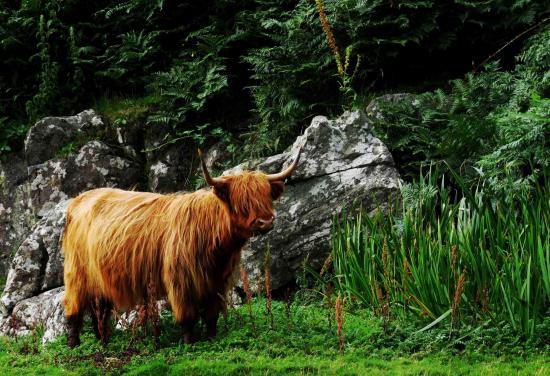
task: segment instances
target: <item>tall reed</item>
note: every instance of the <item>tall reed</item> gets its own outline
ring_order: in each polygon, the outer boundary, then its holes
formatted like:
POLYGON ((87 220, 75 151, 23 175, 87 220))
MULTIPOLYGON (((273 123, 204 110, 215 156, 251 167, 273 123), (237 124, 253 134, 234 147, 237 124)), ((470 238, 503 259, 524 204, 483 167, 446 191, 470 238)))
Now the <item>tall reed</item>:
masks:
MULTIPOLYGON (((361 212, 353 215, 345 213, 334 221, 332 242, 333 250, 334 282, 339 291, 380 312, 384 312, 384 306, 391 302, 392 313, 406 316, 411 312, 431 320, 442 320, 449 316, 456 325, 459 313, 484 319, 507 322, 518 332, 527 337, 534 336, 538 324, 550 311, 550 184, 547 178, 532 191, 497 197, 488 195, 482 187, 470 193, 466 188, 452 190, 443 177, 439 181, 433 173, 423 177, 414 185, 403 185, 402 192, 404 199, 400 209, 388 216, 378 213, 370 217, 361 212)), ((454 177, 459 186, 465 187, 459 176, 454 177)))

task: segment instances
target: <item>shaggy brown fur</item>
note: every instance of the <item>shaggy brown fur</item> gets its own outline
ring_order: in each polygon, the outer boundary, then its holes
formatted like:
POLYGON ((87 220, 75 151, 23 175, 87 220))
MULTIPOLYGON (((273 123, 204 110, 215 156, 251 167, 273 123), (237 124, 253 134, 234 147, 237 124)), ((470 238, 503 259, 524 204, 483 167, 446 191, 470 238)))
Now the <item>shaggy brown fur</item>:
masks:
POLYGON ((184 328, 184 342, 191 342, 191 330, 200 316, 206 322, 208 336, 215 336, 217 318, 224 305, 224 297, 232 285, 232 275, 240 260, 240 252, 247 239, 254 235, 258 221, 271 223, 274 213, 271 201, 280 196, 284 187, 282 181, 269 181, 268 176, 261 172, 244 172, 217 179, 216 186, 191 193, 165 195, 105 188, 88 191, 75 198, 68 208, 63 247, 65 255, 64 276, 66 291, 64 306, 69 325, 69 346, 79 345, 79 333, 84 310, 95 302, 100 302, 101 317, 95 317, 94 323, 102 323, 112 306, 118 309, 127 309, 144 303, 145 296, 151 300, 166 296, 176 320, 184 328), (157 297, 147 297, 147 287, 150 283, 157 287, 157 297))

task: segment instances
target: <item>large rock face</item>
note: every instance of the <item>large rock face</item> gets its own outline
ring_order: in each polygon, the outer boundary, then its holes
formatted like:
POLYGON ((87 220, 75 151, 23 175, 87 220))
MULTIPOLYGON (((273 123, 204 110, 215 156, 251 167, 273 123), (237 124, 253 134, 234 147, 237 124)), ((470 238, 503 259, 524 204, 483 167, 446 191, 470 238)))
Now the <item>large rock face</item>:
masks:
POLYGON ((243 264, 252 278, 263 278, 265 250, 269 247, 271 254, 271 276, 272 288, 276 289, 294 281, 306 258, 308 265, 319 268, 330 252, 330 231, 333 217, 343 209, 360 206, 368 212, 378 209, 384 210, 391 197, 398 193, 398 174, 393 165, 392 156, 380 140, 371 135, 368 119, 362 111, 356 111, 342 115, 339 119, 332 120, 319 116, 313 119, 311 124, 305 131, 285 153, 270 157, 261 162, 239 167, 224 173, 228 173, 243 168, 256 168, 268 172, 279 171, 291 163, 299 147, 304 145, 300 163, 287 186, 285 193, 276 205, 277 214, 272 231, 266 235, 254 238, 250 241, 243 254, 243 264))
POLYGON ((154 128, 149 127, 144 134, 144 148, 147 158, 146 172, 148 181, 148 187, 152 192, 165 193, 177 192, 182 190, 192 175, 194 165, 196 165, 197 146, 191 141, 184 145, 172 144, 166 140, 166 134, 170 131, 164 126, 158 126, 154 128))
MULTIPOLYGON (((38 162, 23 173, 17 186, 10 185, 7 194, 11 206, 0 207, 0 242, 2 235, 2 214, 13 207, 9 214, 34 224, 21 226, 20 243, 13 242, 15 250, 5 287, 0 299, 0 334, 26 334, 41 325, 45 328, 44 342, 63 332, 65 328, 62 304, 64 291, 62 286, 63 258, 60 248, 67 206, 70 199, 82 191, 102 186, 133 187, 140 182, 149 181, 147 189, 155 191, 181 191, 180 181, 190 172, 180 168, 185 161, 188 170, 193 163, 191 156, 192 145, 182 149, 171 147, 150 155, 154 137, 144 134, 145 156, 136 156, 141 145, 124 145, 124 139, 138 140, 139 129, 125 133, 118 129, 113 142, 88 141, 74 154, 61 159, 41 148, 38 134, 59 146, 71 138, 65 134, 79 135, 101 125, 92 111, 76 117, 89 124, 71 125, 75 117, 58 120, 46 119, 32 128, 27 139, 26 160, 38 162), (37 157, 29 154, 33 150, 37 157)), ((379 140, 371 135, 368 118, 360 111, 345 114, 333 121, 323 117, 316 117, 305 131, 286 152, 243 166, 239 166, 225 173, 245 168, 257 168, 267 172, 277 172, 291 163, 299 147, 303 146, 302 158, 282 197, 276 204, 277 216, 274 229, 268 234, 251 240, 243 253, 243 263, 252 278, 263 278, 264 251, 270 246, 272 283, 274 290, 294 281, 305 259, 314 267, 319 267, 330 250, 330 230, 333 217, 345 207, 361 205, 367 211, 385 208, 391 196, 397 193, 399 178, 388 150, 379 140)), ((17 176, 16 172, 0 165, 0 175, 17 176)), ((209 163, 215 164, 219 152, 210 150, 209 163)))
POLYGON ((107 126, 99 115, 92 110, 87 110, 74 116, 58 118, 46 118, 38 122, 28 131, 23 155, 13 155, 0 162, 0 285, 6 272, 6 266, 25 237, 29 235, 34 224, 43 217, 59 203, 86 190, 99 187, 114 186, 125 188, 136 187, 142 180, 142 162, 139 158, 129 155, 122 145, 118 146, 116 140, 107 138, 107 126), (62 157, 58 152, 68 145, 72 145, 76 152, 62 157), (90 139, 102 134, 106 139, 102 141, 90 139))
POLYGON ((63 257, 60 251, 60 243, 65 221, 65 217, 68 201, 64 201, 59 204, 37 223, 33 231, 23 242, 14 256, 7 278, 6 285, 0 299, 0 313, 7 316, 18 303, 43 291, 62 286, 63 282, 63 257))
POLYGON ((57 289, 63 285, 63 256, 60 250, 60 243, 64 226, 66 209, 70 199, 87 190, 100 187, 118 187, 128 189, 135 187, 142 181, 142 161, 129 153, 112 139, 93 140, 94 136, 106 134, 106 126, 101 117, 91 109, 74 116, 58 118, 46 118, 38 122, 30 129, 25 142, 24 155, 11 157, 0 164, 0 285, 6 284, 0 299, 0 333, 26 333, 42 323, 46 330, 45 338, 52 338, 65 326, 60 323, 62 316, 61 298, 62 290, 57 289), (68 143, 78 149, 72 154, 62 157, 59 153, 68 143), (6 277, 6 265, 12 262, 6 277))
POLYGON ((34 224, 34 219, 28 198, 29 196, 28 184, 25 183, 28 176, 24 159, 20 156, 15 155, 8 161, 0 161, 0 277, 6 273, 13 255, 29 229, 34 224))
POLYGON ((13 310, 9 316, 0 316, 0 333, 7 335, 27 335, 32 333, 37 327, 43 327, 44 331, 42 342, 45 343, 54 339, 65 332, 66 328, 66 322, 63 305, 64 287, 58 287, 27 299, 21 300, 13 310))
POLYGON ((112 187, 116 186, 126 188, 136 185, 140 177, 140 169, 134 160, 118 156, 114 149, 99 141, 89 141, 76 154, 64 159, 53 159, 41 164, 29 167, 30 181, 30 198, 32 207, 36 210, 36 214, 40 217, 53 208, 57 203, 77 195, 81 192, 98 187, 112 187))

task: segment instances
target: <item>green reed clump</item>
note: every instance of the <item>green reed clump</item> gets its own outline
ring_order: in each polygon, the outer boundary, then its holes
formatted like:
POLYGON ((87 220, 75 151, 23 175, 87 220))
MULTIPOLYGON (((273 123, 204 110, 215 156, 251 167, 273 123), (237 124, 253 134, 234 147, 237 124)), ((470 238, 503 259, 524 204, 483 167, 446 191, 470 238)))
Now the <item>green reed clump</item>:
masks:
MULTIPOLYGON (((337 288, 362 304, 374 308, 375 312, 383 312, 386 307, 391 307, 392 313, 402 316, 413 312, 427 319, 439 321, 449 317, 455 326, 458 318, 508 323, 513 329, 527 337, 533 337, 537 327, 550 312, 550 185, 548 177, 531 191, 514 192, 496 197, 486 195, 482 187, 471 193, 465 189, 452 190, 443 177, 439 183, 434 174, 429 174, 416 183, 402 186, 403 201, 400 210, 390 216, 378 213, 371 217, 361 213, 354 215, 344 214, 334 222, 332 243, 335 283, 337 288)), ((460 177, 454 176, 461 186, 460 177)))

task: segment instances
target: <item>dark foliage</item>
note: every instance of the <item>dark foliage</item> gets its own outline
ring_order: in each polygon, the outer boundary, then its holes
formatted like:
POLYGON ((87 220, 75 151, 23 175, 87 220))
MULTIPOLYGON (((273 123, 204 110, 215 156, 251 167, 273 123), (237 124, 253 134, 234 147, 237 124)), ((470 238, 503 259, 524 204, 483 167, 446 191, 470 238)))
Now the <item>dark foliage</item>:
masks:
POLYGON ((524 189, 540 180, 550 167, 549 147, 550 125, 550 29, 546 28, 528 40, 524 49, 516 56, 517 64, 514 70, 504 71, 495 63, 489 64, 483 72, 477 74, 469 73, 464 80, 451 80, 449 92, 438 90, 411 97, 396 103, 381 103, 385 117, 376 121, 375 129, 392 151, 400 170, 410 177, 418 175, 419 164, 443 161, 472 181, 482 177, 492 190, 515 191, 524 189))
MULTIPOLYGON (((248 152, 254 154, 281 149, 313 114, 340 112, 342 106, 349 106, 350 95, 343 95, 334 61, 325 39, 313 0, 279 1, 269 0, 180 2, 171 0, 148 1, 140 0, 119 1, 105 0, 86 2, 72 0, 24 1, 1 0, 0 6, 0 152, 21 148, 21 139, 29 123, 42 116, 75 113, 103 96, 141 96, 155 90, 161 97, 161 104, 150 120, 170 124, 177 138, 177 132, 192 131, 200 126, 211 130, 244 131, 252 124, 248 152)), ((355 78, 348 89, 357 104, 373 90, 394 87, 398 84, 416 85, 448 78, 467 71, 472 61, 479 62, 510 38, 544 18, 545 2, 529 0, 497 0, 485 2, 389 1, 346 0, 325 2, 324 6, 337 42, 351 58, 362 56, 355 78)))

